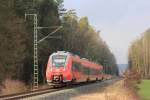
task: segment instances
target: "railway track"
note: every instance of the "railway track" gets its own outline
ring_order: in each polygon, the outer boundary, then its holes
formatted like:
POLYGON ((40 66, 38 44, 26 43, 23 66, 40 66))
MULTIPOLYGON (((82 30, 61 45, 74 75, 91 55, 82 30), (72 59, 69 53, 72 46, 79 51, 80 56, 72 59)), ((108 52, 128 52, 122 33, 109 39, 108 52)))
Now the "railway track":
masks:
MULTIPOLYGON (((13 94, 9 95, 6 95, 0 96, 0 100, 15 100, 22 99, 34 96, 42 95, 43 94, 55 92, 67 89, 75 88, 78 87, 91 84, 96 82, 94 81, 89 81, 91 82, 83 82, 79 84, 80 83, 75 84, 77 83, 66 85, 64 85, 60 87, 55 88, 57 87, 53 88, 55 87, 52 87, 44 89, 34 90, 36 91, 30 91, 22 93, 13 94)), ((110 80, 116 80, 116 81, 121 79, 119 78, 115 79, 117 78, 113 79, 110 80)), ((101 82, 99 81, 95 81, 97 82, 101 82)), ((103 82, 105 82, 104 80, 103 82)))
MULTIPOLYGON (((38 95, 52 92, 58 91, 60 89, 48 88, 46 89, 41 89, 33 91, 26 92, 20 93, 15 94, 7 95, 0 96, 0 100, 13 100, 20 99, 24 98, 38 95)), ((61 90, 62 90, 62 89, 61 88, 61 90)))
POLYGON ((6 95, 0 96, 0 100, 16 100, 25 98, 39 95, 53 92, 60 91, 61 90, 73 88, 81 86, 90 84, 94 82, 95 81, 91 82, 87 82, 89 83, 84 82, 79 84, 75 84, 65 85, 61 87, 54 87, 56 88, 52 87, 44 89, 42 89, 31 91, 21 93, 6 95))

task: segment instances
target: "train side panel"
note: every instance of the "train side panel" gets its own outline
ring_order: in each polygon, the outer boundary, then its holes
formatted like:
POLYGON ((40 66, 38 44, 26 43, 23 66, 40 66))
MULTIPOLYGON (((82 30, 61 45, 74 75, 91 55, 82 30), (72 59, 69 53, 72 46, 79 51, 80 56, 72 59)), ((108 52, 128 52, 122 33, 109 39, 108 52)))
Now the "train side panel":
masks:
POLYGON ((88 77, 88 74, 84 73, 85 71, 84 67, 82 66, 81 66, 80 62, 74 61, 73 60, 72 69, 72 73, 75 81, 78 82, 83 82, 87 81, 88 77))

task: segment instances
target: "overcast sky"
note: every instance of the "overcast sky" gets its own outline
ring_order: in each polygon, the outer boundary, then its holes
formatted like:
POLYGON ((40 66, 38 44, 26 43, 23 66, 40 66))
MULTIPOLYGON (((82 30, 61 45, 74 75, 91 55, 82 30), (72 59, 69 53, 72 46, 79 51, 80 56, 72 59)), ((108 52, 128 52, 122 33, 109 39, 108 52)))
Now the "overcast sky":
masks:
POLYGON ((114 54, 117 60, 117 63, 127 63, 128 49, 132 41, 133 41, 140 36, 141 36, 141 34, 149 28, 150 28, 150 0, 64 0, 64 4, 65 8, 70 9, 75 9, 79 17, 86 16, 88 17, 90 23, 96 30, 100 30, 101 32, 101 36, 106 42, 111 50, 114 54))

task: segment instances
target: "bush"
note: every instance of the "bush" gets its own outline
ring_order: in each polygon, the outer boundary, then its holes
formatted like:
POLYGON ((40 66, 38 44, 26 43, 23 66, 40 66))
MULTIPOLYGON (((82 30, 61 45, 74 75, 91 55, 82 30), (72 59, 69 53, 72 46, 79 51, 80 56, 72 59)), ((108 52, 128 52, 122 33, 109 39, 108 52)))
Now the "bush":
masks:
POLYGON ((136 87, 136 83, 137 84, 141 83, 141 72, 137 70, 129 70, 131 71, 126 71, 124 75, 125 78, 124 81, 125 86, 129 87, 130 86, 136 87))

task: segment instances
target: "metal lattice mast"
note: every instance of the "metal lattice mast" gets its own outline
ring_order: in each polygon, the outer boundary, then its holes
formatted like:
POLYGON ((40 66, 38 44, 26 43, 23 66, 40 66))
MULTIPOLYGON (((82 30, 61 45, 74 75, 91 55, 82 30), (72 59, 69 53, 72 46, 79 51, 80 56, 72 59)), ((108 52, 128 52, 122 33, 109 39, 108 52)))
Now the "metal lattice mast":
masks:
POLYGON ((38 38, 37 31, 38 33, 37 26, 38 28, 37 23, 37 14, 34 14, 34 84, 33 82, 34 86, 34 89, 38 88, 38 38))
POLYGON ((33 64, 34 68, 34 72, 33 75, 34 73, 33 82, 33 88, 36 89, 38 88, 38 34, 37 36, 38 30, 38 26, 37 19, 38 21, 37 16, 37 14, 25 14, 25 20, 27 16, 33 16, 34 18, 33 22, 34 26, 34 42, 33 40, 34 46, 34 66, 33 64))

